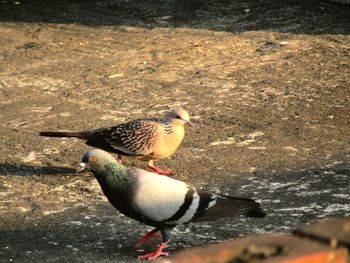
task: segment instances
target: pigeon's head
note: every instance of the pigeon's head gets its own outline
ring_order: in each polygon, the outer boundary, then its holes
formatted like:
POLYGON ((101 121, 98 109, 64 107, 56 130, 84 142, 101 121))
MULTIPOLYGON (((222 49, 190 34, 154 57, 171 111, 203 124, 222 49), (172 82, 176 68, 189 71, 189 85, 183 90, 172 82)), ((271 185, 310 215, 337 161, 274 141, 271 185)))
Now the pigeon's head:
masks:
POLYGON ((188 113, 185 109, 181 108, 179 108, 169 112, 166 116, 166 119, 170 122, 176 125, 180 125, 184 126, 185 124, 192 125, 192 124, 190 121, 190 117, 188 113))
POLYGON ((93 149, 85 153, 83 156, 79 171, 87 170, 92 172, 96 172, 99 170, 104 168, 106 164, 110 163, 111 162, 115 162, 115 161, 114 157, 110 154, 102 150, 97 149, 93 149))

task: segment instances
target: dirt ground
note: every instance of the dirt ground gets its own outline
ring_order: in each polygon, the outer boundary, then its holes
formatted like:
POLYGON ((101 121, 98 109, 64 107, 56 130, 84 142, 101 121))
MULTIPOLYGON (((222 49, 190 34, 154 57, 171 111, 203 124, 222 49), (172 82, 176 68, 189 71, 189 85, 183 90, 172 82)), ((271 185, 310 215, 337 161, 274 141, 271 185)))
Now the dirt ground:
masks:
MULTIPOLYGON (((0 1, 0 136, 1 140, 0 171, 0 232, 8 239, 8 243, 25 244, 25 240, 35 240, 55 227, 67 237, 71 231, 77 236, 81 235, 79 223, 67 225, 63 222, 78 222, 79 216, 91 217, 88 212, 92 210, 98 227, 106 219, 118 215, 107 203, 91 175, 76 175, 74 171, 88 147, 78 139, 39 138, 38 132, 44 130, 80 130, 112 125, 135 118, 162 116, 170 109, 182 106, 190 112, 194 127, 188 127, 185 139, 178 151, 170 158, 156 162, 163 168, 168 168, 176 172, 176 178, 204 187, 233 194, 240 193, 237 183, 249 176, 269 178, 295 172, 331 169, 335 165, 345 176, 349 176, 350 143, 350 7, 321 1, 258 1, 254 0, 234 1, 223 0, 182 2, 178 1, 113 0, 97 1, 70 0, 62 1, 0 1)), ((5 263, 17 258, 20 263, 29 255, 35 255, 35 249, 28 254, 13 251, 6 255, 9 246, 3 241, 0 251, 5 263)), ((123 244, 132 243, 136 236, 122 232, 125 227, 134 228, 135 223, 123 217, 119 232, 125 240, 123 244)), ((105 229, 100 228, 80 237, 101 253, 102 248, 96 248, 94 233, 105 229)), ((116 262, 128 261, 136 255, 129 247, 116 262)), ((111 256, 102 257, 95 254, 90 257, 90 262, 110 262, 111 256)), ((35 262, 54 262, 38 252, 35 262)), ((106 251, 118 249, 109 241, 106 251)), ((220 239, 225 239, 227 229, 220 231, 220 239)), ((61 263, 68 254, 62 250, 61 263)), ((144 168, 144 163, 129 163, 144 168)), ((196 241, 188 240, 189 245, 195 245, 196 241)))

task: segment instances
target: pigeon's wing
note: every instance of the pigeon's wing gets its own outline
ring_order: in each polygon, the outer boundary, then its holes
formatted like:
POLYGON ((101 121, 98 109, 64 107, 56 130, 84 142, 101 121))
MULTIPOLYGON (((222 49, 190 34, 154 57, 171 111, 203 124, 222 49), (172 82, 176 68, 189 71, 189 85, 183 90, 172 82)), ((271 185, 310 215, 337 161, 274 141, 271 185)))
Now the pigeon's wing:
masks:
POLYGON ((142 156, 152 154, 154 146, 158 137, 159 122, 155 119, 140 119, 118 125, 105 130, 101 131, 101 134, 104 139, 106 144, 115 151, 125 155, 136 156, 142 156))
POLYGON ((260 204, 251 199, 227 196, 219 195, 208 191, 198 190, 193 187, 185 183, 165 176, 159 175, 135 168, 129 169, 129 171, 135 177, 131 205, 135 211, 144 217, 157 222, 176 225, 186 223, 192 221, 209 221, 221 218, 234 216, 240 214, 245 214, 249 216, 260 217, 266 216, 261 208, 260 204))
POLYGON ((166 224, 173 225, 185 223, 190 221, 196 212, 199 202, 199 198, 195 188, 192 187, 183 182, 164 176, 152 173, 142 170, 133 168, 128 171, 137 176, 135 176, 132 204, 133 209, 147 219, 166 224))

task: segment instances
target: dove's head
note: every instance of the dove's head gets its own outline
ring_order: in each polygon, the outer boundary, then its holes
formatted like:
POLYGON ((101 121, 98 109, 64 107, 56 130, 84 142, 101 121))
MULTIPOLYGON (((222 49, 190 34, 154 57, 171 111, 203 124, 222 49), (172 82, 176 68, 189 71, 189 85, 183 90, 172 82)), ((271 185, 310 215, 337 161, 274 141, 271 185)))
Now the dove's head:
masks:
POLYGON ((117 162, 114 157, 110 154, 102 150, 97 149, 93 149, 85 153, 83 156, 79 171, 86 170, 90 171, 94 173, 101 171, 105 169, 106 165, 113 163, 117 163, 117 162))
POLYGON ((181 108, 179 108, 169 112, 166 116, 167 121, 171 122, 171 123, 176 125, 180 125, 184 126, 186 124, 192 125, 191 121, 190 123, 190 118, 188 113, 185 109, 181 108))

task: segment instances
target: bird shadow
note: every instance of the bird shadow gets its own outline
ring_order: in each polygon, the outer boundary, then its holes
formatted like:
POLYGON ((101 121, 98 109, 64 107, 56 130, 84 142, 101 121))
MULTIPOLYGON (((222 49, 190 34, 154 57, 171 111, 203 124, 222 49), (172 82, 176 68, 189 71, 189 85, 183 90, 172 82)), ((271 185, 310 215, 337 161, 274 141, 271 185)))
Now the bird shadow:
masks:
MULTIPOLYGON (((100 203, 96 208, 92 210, 87 206, 74 207, 61 212, 51 214, 41 218, 40 222, 33 224, 29 223, 24 227, 0 227, 0 247, 7 247, 1 255, 3 259, 13 259, 13 261, 23 261, 24 258, 28 258, 28 253, 25 251, 34 251, 30 255, 33 261, 40 259, 50 261, 53 259, 60 262, 75 262, 79 257, 79 262, 138 262, 137 256, 153 251, 159 243, 160 239, 153 240, 151 243, 136 249, 135 246, 136 239, 146 232, 146 226, 135 221, 129 220, 125 217, 115 217, 119 214, 108 203, 100 203)), ((178 235, 175 235, 174 240, 166 250, 172 254, 184 248, 198 243, 195 233, 186 234, 183 240, 184 232, 178 235)), ((13 220, 15 224, 21 225, 21 218, 16 217, 13 220)))
POLYGON ((55 175, 74 174, 76 173, 76 169, 67 167, 51 166, 35 166, 23 164, 18 164, 0 163, 0 176, 7 176, 12 175, 21 176, 42 175, 55 175))
MULTIPOLYGON (((107 0, 103 1, 87 0, 61 0, 45 1, 41 0, 25 1, 18 1, 10 0, 0 3, 3 12, 0 12, 0 21, 5 22, 46 23, 69 24, 73 23, 90 26, 140 26, 145 28, 162 27, 183 27, 198 28, 234 32, 267 30, 271 31, 310 34, 349 34, 350 30, 349 21, 350 8, 346 5, 341 5, 318 0, 304 1, 297 1, 293 0, 281 1, 270 0, 266 1, 247 0, 241 1, 215 0, 208 1, 196 0, 169 0, 165 1, 157 0, 107 0)), ((41 30, 39 24, 37 31, 41 30)))

